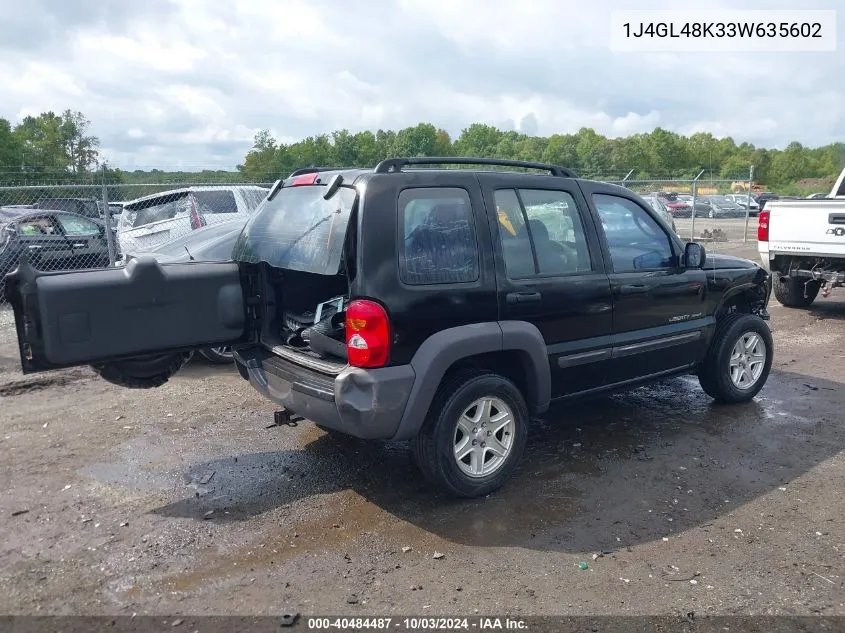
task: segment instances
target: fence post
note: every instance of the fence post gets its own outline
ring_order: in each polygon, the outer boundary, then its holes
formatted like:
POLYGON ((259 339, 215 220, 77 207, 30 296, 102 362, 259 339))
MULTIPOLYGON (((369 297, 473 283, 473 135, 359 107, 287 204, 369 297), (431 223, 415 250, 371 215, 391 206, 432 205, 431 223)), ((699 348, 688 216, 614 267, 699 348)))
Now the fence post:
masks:
POLYGON ((109 261, 112 266, 116 263, 116 258, 115 237, 112 228, 112 224, 111 215, 108 202, 108 195, 106 173, 106 165, 102 165, 102 192, 103 218, 105 226, 105 231, 108 251, 109 261))
POLYGON ((697 183, 700 178, 703 174, 705 170, 701 170, 701 172, 693 179, 692 186, 692 207, 691 216, 692 220, 691 227, 691 232, 690 241, 695 241, 695 229, 696 209, 695 205, 697 196, 697 183))
POLYGON ((752 164, 750 167, 746 206, 746 212, 744 234, 743 243, 747 242, 747 235, 748 223, 750 212, 751 195, 753 183, 754 166, 752 164))

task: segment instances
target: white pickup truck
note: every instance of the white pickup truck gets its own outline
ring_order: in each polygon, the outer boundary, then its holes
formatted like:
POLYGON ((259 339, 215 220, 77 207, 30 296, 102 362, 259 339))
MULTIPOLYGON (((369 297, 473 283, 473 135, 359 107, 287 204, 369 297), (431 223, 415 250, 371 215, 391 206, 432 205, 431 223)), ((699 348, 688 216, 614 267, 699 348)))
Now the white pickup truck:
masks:
POLYGON ((826 199, 768 200, 758 219, 758 249, 764 265, 772 271, 774 293, 779 303, 789 307, 809 307, 820 291, 826 297, 833 288, 845 285, 845 168, 826 199))

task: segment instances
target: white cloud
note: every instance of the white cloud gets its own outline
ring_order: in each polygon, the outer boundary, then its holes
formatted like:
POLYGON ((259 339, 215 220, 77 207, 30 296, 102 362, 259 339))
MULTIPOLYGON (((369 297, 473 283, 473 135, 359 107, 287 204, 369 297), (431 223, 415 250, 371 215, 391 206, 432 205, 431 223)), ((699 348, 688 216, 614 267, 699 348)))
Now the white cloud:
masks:
MULTIPOLYGON (((515 3, 509 0, 321 0, 240 0, 236 3, 183 0, 130 3, 119 0, 77 0, 71 12, 64 4, 34 0, 4 10, 13 17, 0 28, 0 82, 4 87, 2 116, 13 119, 47 110, 79 109, 87 114, 109 160, 123 166, 232 167, 242 160, 256 130, 267 127, 283 142, 346 127, 351 130, 403 127, 427 120, 456 134, 469 123, 479 121, 545 135, 592 127, 609 136, 629 135, 661 126, 684 133, 708 131, 767 146, 783 146, 792 139, 814 146, 845 138, 845 57, 841 52, 825 54, 614 54, 609 51, 610 10, 631 8, 627 0, 596 0, 576 5, 548 0, 515 3)), ((780 8, 788 0, 744 0, 744 8, 780 8)), ((663 0, 639 8, 675 8, 678 1, 663 0)), ((726 0, 710 6, 736 6, 726 0)), ((834 9, 839 0, 825 0, 834 9)))

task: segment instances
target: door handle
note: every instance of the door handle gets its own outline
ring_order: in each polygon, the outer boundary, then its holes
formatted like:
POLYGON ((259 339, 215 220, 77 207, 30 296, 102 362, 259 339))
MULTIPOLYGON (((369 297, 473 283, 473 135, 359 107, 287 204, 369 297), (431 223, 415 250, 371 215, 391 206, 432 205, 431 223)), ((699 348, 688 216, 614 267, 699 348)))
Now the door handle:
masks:
POLYGON ((633 285, 624 285, 620 286, 619 292, 621 295, 644 294, 648 293, 649 287, 646 285, 631 284, 633 285))
POLYGON ((72 247, 77 248, 82 248, 87 247, 87 243, 79 242, 78 243, 74 243, 73 242, 72 247))
POLYGON ((28 246, 29 250, 41 250, 43 247, 40 245, 30 245, 28 246))
POLYGON ((542 298, 541 292, 511 292, 506 295, 506 302, 509 304, 525 303, 540 302, 542 298))

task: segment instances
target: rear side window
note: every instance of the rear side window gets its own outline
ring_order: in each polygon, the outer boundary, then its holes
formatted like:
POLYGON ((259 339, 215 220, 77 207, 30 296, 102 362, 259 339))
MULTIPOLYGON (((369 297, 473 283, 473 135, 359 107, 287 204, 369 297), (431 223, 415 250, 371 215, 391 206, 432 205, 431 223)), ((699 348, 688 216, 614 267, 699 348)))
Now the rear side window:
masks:
POLYGON ((66 235, 75 236, 98 235, 100 232, 100 226, 88 220, 78 216, 68 215, 57 215, 56 218, 61 225, 66 235))
POLYGON ((223 213, 234 214, 238 212, 238 208, 232 191, 224 190, 219 191, 197 191, 193 193, 194 199, 196 202, 198 210, 201 214, 212 214, 223 213))
POLYGON ((592 267, 584 230, 576 203, 569 193, 562 191, 531 189, 521 189, 517 191, 508 189, 495 191, 500 238, 508 277, 515 279, 538 275, 556 276, 590 272, 592 267))
POLYGON ((479 277, 479 258, 471 203, 467 191, 460 188, 412 188, 401 191, 399 198, 399 228, 402 241, 399 256, 400 281, 409 285, 428 285, 475 282, 479 277))

